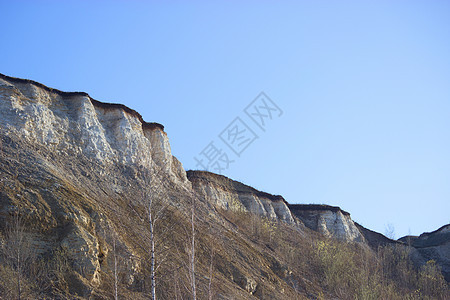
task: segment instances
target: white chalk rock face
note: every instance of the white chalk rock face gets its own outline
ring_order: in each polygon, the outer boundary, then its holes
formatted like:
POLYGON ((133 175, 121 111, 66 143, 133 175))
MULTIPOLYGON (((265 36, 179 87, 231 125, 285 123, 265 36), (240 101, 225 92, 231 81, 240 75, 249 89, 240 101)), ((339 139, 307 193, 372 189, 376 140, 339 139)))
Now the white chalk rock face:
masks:
POLYGON ((86 93, 67 93, 48 88, 38 83, 30 81, 0 76, 0 129, 6 134, 14 134, 33 143, 38 143, 47 147, 49 151, 64 155, 77 155, 82 154, 97 160, 101 163, 116 163, 128 165, 140 165, 146 167, 156 165, 162 168, 174 179, 184 184, 188 184, 185 172, 180 162, 172 156, 169 141, 162 125, 154 123, 146 123, 138 113, 120 104, 110 104, 102 103, 92 99, 86 93))
POLYGON ((345 215, 340 211, 335 212, 327 211, 320 214, 318 225, 319 229, 319 232, 323 233, 324 235, 336 237, 337 239, 351 241, 362 241, 360 232, 356 227, 351 219, 349 215, 345 215))
POLYGON ((189 179, 192 183, 193 188, 206 199, 223 209, 235 211, 244 211, 249 212, 272 219, 283 221, 290 224, 295 223, 287 204, 281 196, 276 196, 258 191, 251 187, 230 179, 224 176, 204 171, 188 171, 187 174, 189 179))
POLYGON ((303 222, 306 227, 319 232, 326 236, 335 238, 339 240, 350 242, 363 242, 365 241, 364 237, 351 218, 349 213, 346 212, 337 207, 325 205, 305 205, 293 204, 295 205, 288 205, 292 213, 303 222))
POLYGON ((164 131, 151 129, 144 131, 145 137, 151 142, 152 148, 151 156, 155 163, 162 168, 168 170, 172 169, 173 162, 173 158, 171 154, 171 150, 169 141, 167 135, 164 131))

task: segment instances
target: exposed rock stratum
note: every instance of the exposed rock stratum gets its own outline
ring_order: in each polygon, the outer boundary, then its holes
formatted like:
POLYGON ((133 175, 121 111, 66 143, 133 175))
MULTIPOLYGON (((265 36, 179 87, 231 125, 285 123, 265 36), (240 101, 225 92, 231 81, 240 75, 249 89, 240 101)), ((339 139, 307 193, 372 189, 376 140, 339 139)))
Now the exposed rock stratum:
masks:
MULTIPOLYGON (((206 299, 211 273, 214 269, 215 299, 297 299, 294 297, 316 298, 323 294, 321 285, 312 281, 306 273, 295 272, 273 247, 272 227, 289 233, 286 239, 322 236, 372 249, 389 244, 410 247, 418 264, 424 264, 432 258, 438 263, 449 281, 449 227, 444 227, 435 232, 406 240, 394 241, 354 223, 349 214, 339 208, 325 205, 290 204, 281 196, 269 194, 223 176, 203 171, 185 171, 181 163, 172 155, 168 138, 163 125, 145 122, 140 114, 124 105, 105 103, 93 99, 84 92, 63 92, 32 81, 0 75, 0 237, 4 250, 10 244, 12 219, 18 218, 24 227, 21 238, 33 252, 30 256, 47 262, 47 269, 57 268, 61 273, 48 275, 53 287, 40 287, 39 293, 55 298, 110 299, 115 273, 119 279, 121 294, 126 299, 143 299, 148 297, 148 223, 146 222, 148 195, 160 204, 163 224, 157 233, 162 240, 157 251, 161 265, 158 292, 161 299, 188 298, 188 255, 190 210, 194 202, 196 215, 199 294, 206 299), (268 234, 266 243, 242 232, 236 224, 248 224, 251 218, 255 234, 268 234), (115 271, 114 266, 120 256, 119 268, 115 271)), ((7 265, 8 256, 4 254, 2 264, 7 265)))

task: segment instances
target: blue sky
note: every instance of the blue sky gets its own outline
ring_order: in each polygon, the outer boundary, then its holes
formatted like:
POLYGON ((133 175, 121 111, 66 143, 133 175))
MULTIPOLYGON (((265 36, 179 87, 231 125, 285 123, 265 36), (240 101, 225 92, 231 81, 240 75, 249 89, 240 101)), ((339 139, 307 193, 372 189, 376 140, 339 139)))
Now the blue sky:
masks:
POLYGON ((145 120, 163 123, 171 140, 172 150, 188 170, 196 167, 195 157, 212 141, 235 161, 222 174, 268 192, 282 195, 291 203, 322 203, 339 206, 351 213, 354 220, 371 229, 383 233, 387 224, 394 225, 397 237, 430 231, 450 222, 450 1, 274 1, 53 1, 0 1, 0 19, 2 24, 0 72, 7 75, 32 79, 64 91, 85 91, 100 101, 122 103, 140 112, 145 120), (258 138, 237 158, 217 136, 237 117, 253 129, 258 138), (264 133, 242 111, 262 90, 284 111, 282 115, 268 122, 264 133))

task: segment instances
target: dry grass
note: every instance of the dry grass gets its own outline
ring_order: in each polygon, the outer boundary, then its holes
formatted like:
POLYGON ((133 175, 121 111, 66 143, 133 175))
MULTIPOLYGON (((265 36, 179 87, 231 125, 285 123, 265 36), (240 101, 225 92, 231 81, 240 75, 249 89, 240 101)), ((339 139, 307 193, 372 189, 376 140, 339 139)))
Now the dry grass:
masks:
MULTIPOLYGON (((5 223, 11 213, 17 211, 21 214, 32 245, 41 245, 42 249, 23 272, 24 289, 34 298, 44 296, 56 299, 74 299, 78 298, 111 299, 114 280, 112 242, 113 234, 117 239, 119 291, 121 299, 147 299, 150 291, 149 254, 149 236, 145 200, 140 192, 146 183, 131 179, 141 170, 117 165, 108 168, 86 158, 49 153, 11 137, 2 137, 2 155, 0 161, 1 188, 0 195, 0 228, 2 245, 7 239, 5 223), (89 282, 75 266, 76 262, 61 246, 61 241, 77 226, 81 226, 98 241, 99 283, 89 282), (48 271, 44 275, 36 275, 37 266, 48 271), (47 278, 50 285, 46 285, 38 278, 47 278), (124 187, 121 191, 114 190, 113 186, 124 187), (79 216, 86 216, 87 223, 83 221, 79 216)), ((448 296, 448 286, 435 264, 431 262, 421 269, 417 269, 410 261, 405 247, 390 246, 382 247, 375 251, 365 246, 342 243, 327 239, 308 229, 300 229, 243 212, 219 211, 204 199, 196 198, 196 274, 199 299, 207 299, 211 292, 214 299, 353 299, 444 299, 448 296)), ((157 292, 160 299, 191 299, 188 264, 190 235, 189 208, 194 195, 177 186, 169 179, 161 175, 157 203, 163 213, 156 227, 157 249, 157 292)), ((0 293, 14 299, 15 288, 11 280, 18 273, 13 264, 7 264, 3 254, 0 266, 0 293)), ((227 184, 244 190, 247 186, 223 180, 227 184)))

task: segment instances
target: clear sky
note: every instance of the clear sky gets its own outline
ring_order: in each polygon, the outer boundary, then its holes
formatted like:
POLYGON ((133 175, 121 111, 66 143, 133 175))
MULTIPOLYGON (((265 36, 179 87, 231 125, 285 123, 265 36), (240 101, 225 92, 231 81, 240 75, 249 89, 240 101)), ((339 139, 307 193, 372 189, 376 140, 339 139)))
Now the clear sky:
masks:
POLYGON ((84 91, 100 101, 122 103, 140 112, 146 121, 156 121, 165 125, 173 151, 187 169, 197 168, 195 159, 211 142, 233 161, 223 174, 267 192, 283 195, 289 203, 323 203, 338 206, 351 213, 353 219, 370 229, 383 233, 388 224, 394 225, 396 237, 434 230, 450 221, 450 1, 104 1, 0 1, 1 38, 0 43, 0 73, 34 80, 65 91, 84 91), (263 132, 243 111, 263 90, 282 111, 266 121, 263 132), (237 156, 219 137, 228 127, 237 118, 258 136, 237 156))

